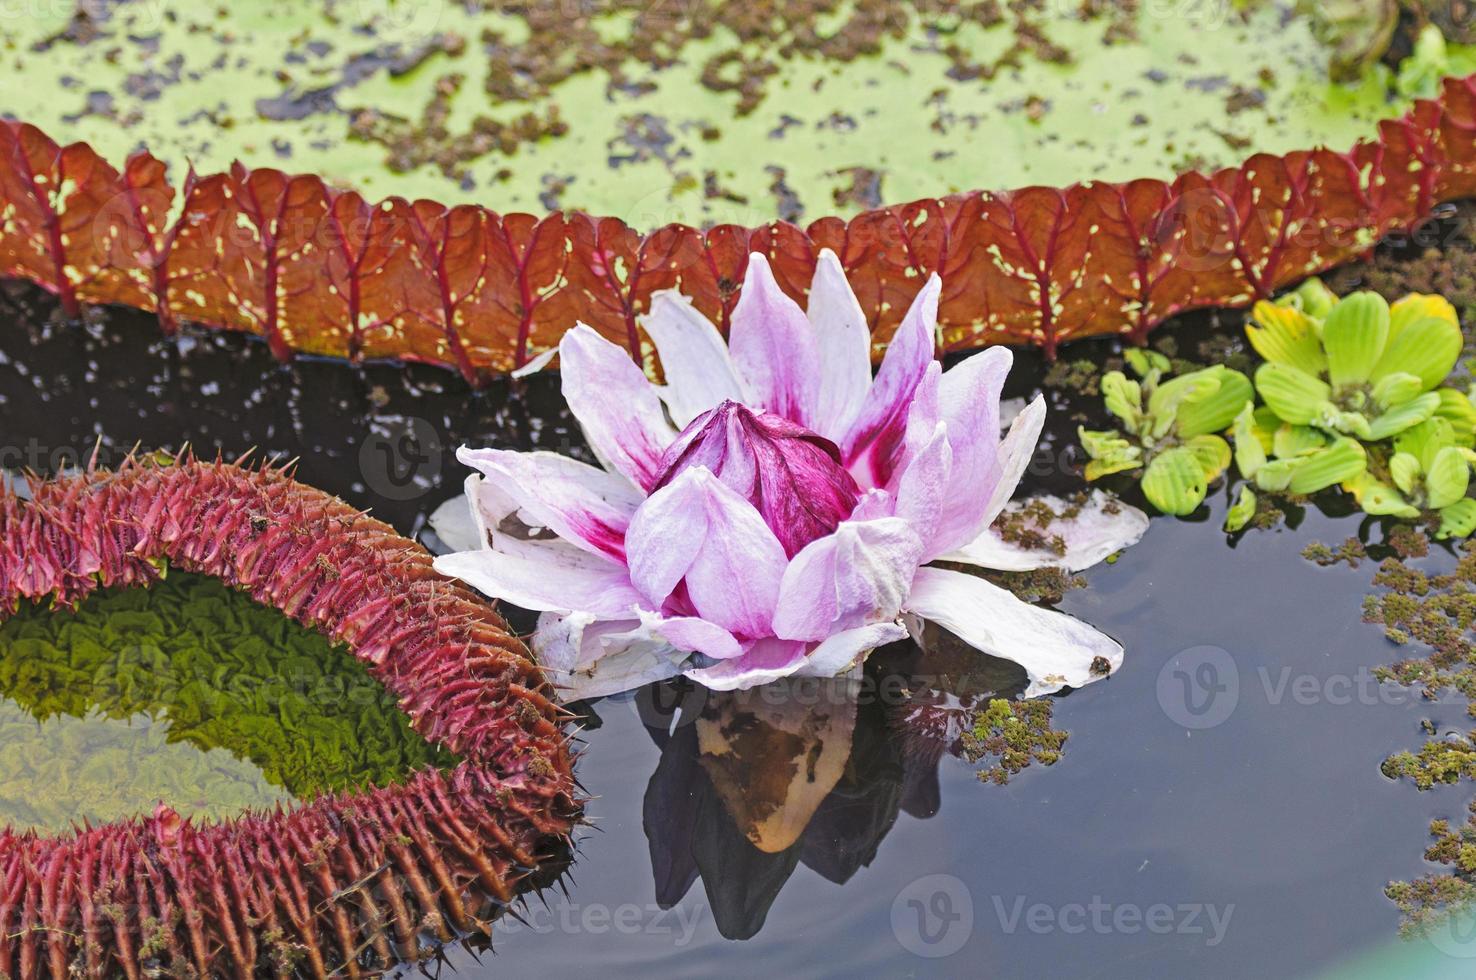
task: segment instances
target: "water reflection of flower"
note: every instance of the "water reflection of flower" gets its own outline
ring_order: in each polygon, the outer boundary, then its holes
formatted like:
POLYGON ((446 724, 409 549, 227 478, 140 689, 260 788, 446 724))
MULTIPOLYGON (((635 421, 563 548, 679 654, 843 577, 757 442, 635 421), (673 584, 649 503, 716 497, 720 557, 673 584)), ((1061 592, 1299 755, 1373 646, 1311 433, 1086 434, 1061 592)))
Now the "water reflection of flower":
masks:
POLYGON ((656 899, 665 908, 680 903, 700 877, 719 932, 729 939, 746 939, 758 934, 775 899, 800 865, 841 886, 871 862, 901 813, 927 820, 939 809, 938 767, 945 754, 961 754, 959 740, 939 730, 966 728, 975 705, 1024 690, 1024 673, 1017 665, 987 657, 981 672, 978 653, 951 639, 923 649, 907 641, 882 648, 864 668, 838 678, 788 680, 750 691, 710 692, 679 679, 648 686, 637 695, 642 718, 662 754, 645 793, 643 821, 649 844, 656 899), (967 650, 977 663, 960 673, 960 650, 967 650))

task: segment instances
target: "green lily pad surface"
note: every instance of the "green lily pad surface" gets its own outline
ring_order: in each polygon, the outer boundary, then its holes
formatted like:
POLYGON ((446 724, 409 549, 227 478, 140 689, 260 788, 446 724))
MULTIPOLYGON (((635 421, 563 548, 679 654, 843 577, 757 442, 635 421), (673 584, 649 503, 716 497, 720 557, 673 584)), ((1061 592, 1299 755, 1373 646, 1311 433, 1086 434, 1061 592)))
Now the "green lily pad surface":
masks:
POLYGON ((641 229, 677 220, 700 224, 808 219, 958 190, 1168 175, 1185 168, 1230 165, 1257 151, 1348 145, 1409 105, 1382 65, 1351 87, 1328 82, 1328 52, 1305 21, 1280 4, 1197 0, 1139 3, 811 1, 788 4, 610 0, 528 5, 376 0, 191 5, 140 0, 117 4, 44 5, 0 24, 8 73, 6 113, 44 128, 60 141, 87 140, 114 161, 144 145, 177 169, 220 170, 233 160, 319 174, 370 193, 480 203, 499 211, 575 208, 623 217, 641 229))
POLYGON ((86 820, 93 825, 147 813, 162 801, 184 815, 209 820, 314 797, 322 793, 397 782, 412 769, 451 762, 414 732, 390 696, 349 652, 212 579, 175 572, 154 587, 95 593, 74 614, 28 605, 0 626, 0 825, 57 832, 86 820))

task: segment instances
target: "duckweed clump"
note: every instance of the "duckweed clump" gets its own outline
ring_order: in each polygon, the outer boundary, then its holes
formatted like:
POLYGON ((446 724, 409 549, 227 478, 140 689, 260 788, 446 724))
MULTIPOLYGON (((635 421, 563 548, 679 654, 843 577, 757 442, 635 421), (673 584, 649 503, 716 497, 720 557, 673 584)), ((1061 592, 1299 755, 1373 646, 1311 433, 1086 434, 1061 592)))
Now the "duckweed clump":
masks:
POLYGON ((1425 852, 1426 860, 1447 866, 1450 870, 1443 873, 1429 874, 1412 881, 1391 882, 1386 888, 1386 895, 1398 905, 1404 917, 1402 932, 1407 936, 1422 935, 1427 929, 1444 921, 1452 914, 1476 905, 1476 800, 1469 805, 1470 815, 1462 826, 1454 829, 1448 820, 1438 819, 1431 822, 1430 834, 1434 841, 1425 852))
POLYGON ((994 698, 974 716, 972 727, 963 733, 961 743, 965 758, 974 765, 993 759, 993 764, 979 771, 980 780, 1002 785, 1034 762, 1049 767, 1059 760, 1069 733, 1054 729, 1051 724, 1052 701, 1042 698, 1020 701, 994 698))

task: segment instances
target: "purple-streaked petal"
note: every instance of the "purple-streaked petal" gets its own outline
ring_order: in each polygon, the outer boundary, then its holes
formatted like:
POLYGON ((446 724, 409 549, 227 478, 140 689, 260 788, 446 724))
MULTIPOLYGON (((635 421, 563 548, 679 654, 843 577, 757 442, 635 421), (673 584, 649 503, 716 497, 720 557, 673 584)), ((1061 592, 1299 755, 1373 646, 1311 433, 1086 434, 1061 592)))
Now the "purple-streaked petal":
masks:
POLYGON ((624 537, 631 517, 644 499, 643 493, 623 477, 551 452, 524 453, 493 449, 462 448, 457 453, 459 461, 482 472, 497 489, 517 501, 519 515, 527 525, 548 528, 561 538, 584 549, 623 564, 625 559, 624 537))
POLYGON ((896 517, 863 522, 843 522, 834 534, 811 543, 794 558, 784 575, 773 620, 774 634, 783 638, 817 641, 843 630, 897 618, 920 560, 923 544, 907 521, 896 517))
POLYGON ((649 312, 641 321, 659 353, 666 384, 658 390, 676 424, 683 428, 699 415, 725 400, 745 401, 745 394, 732 365, 728 348, 716 326, 692 306, 690 299, 673 290, 663 290, 653 295, 649 312))
POLYGON ((1012 593, 975 576, 959 572, 927 567, 918 570, 906 608, 917 617, 935 622, 974 647, 992 655, 1015 662, 1024 667, 1031 681, 1025 696, 1031 697, 1052 693, 1066 686, 1081 687, 1119 668, 1124 649, 1107 635, 1072 617, 1023 602, 1012 593))
POLYGON ((988 524, 985 518, 991 499, 985 491, 998 483, 1001 474, 999 406, 1000 394, 1014 357, 1008 348, 993 347, 970 357, 942 375, 939 391, 939 411, 946 428, 952 453, 952 465, 939 523, 929 545, 930 554, 939 554, 974 539, 988 524))
POLYGON ((861 663, 869 653, 877 648, 906 638, 909 632, 897 622, 885 622, 864 626, 838 633, 827 638, 812 649, 799 669, 795 672, 795 676, 834 677, 840 675, 861 663))
POLYGON ((584 613, 565 614, 545 613, 539 621, 531 644, 545 672, 566 701, 590 699, 629 690, 678 675, 689 656, 655 635, 639 620, 600 621, 584 613))
POLYGON ((493 598, 535 611, 583 611, 604 619, 634 615, 633 610, 644 598, 631 584, 625 568, 559 542, 524 542, 520 553, 511 554, 486 548, 444 555, 434 559, 437 572, 456 578, 493 598))
POLYGON ((629 353, 581 323, 564 335, 559 346, 563 393, 597 457, 610 469, 624 475, 643 488, 650 489, 659 473, 660 456, 677 434, 668 421, 656 391, 629 353))
POLYGON ((646 501, 631 520, 626 540, 632 580, 654 606, 661 606, 682 583, 686 596, 697 615, 745 638, 769 635, 780 583, 788 561, 781 544, 756 510, 704 467, 685 470, 646 501))
POLYGON ((1045 496, 1007 505, 1002 518, 1028 506, 1043 504, 1055 513, 1073 515, 1052 520, 1042 533, 1058 539, 1060 547, 1031 549, 1006 539, 998 530, 1000 519, 972 542, 941 556, 941 560, 970 564, 1004 571, 1025 571, 1048 567, 1060 567, 1072 572, 1081 571, 1136 543, 1148 529, 1149 519, 1143 511, 1122 502, 1100 490, 1093 490, 1084 502, 1069 502, 1055 496, 1045 496))
POLYGON ((1032 459, 1044 424, 1046 408, 1043 396, 1037 396, 1016 417, 999 445, 998 466, 995 477, 988 486, 989 502, 978 529, 981 531, 992 524, 1012 497, 1032 459))
POLYGON ((912 399, 934 357, 936 320, 941 280, 935 275, 930 277, 899 324, 862 406, 842 445, 843 460, 863 488, 887 486, 903 443, 912 399))
POLYGON ((806 314, 814 331, 819 352, 820 376, 812 429, 819 434, 837 442, 844 438, 864 402, 871 383, 871 337, 869 325, 836 255, 829 248, 821 250, 811 286, 806 314))
POLYGON ((760 252, 751 254, 742 290, 732 315, 729 348, 733 366, 748 395, 748 403, 813 429, 821 366, 816 337, 802 309, 779 288, 767 261, 760 252))
POLYGON ((721 661, 714 665, 703 668, 690 667, 683 671, 687 677, 713 690, 724 691, 752 688, 795 673, 803 666, 806 658, 806 643, 769 638, 756 641, 739 657, 721 661))

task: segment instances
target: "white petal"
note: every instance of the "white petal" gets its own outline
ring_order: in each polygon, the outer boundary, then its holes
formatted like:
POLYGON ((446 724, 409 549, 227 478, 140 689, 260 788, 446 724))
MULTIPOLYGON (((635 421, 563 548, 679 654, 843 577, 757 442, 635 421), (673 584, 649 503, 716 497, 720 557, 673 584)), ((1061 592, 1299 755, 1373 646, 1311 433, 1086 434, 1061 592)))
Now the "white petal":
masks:
POLYGON ((564 335, 559 346, 563 394, 595 453, 607 467, 649 490, 659 476, 661 455, 676 436, 654 387, 626 350, 610 342, 582 322, 564 335))
POLYGON ((797 676, 835 677, 862 663, 869 653, 877 648, 907 638, 908 630, 897 622, 884 622, 861 627, 839 633, 827 638, 810 651, 803 665, 795 672, 797 676))
MULTIPOLYGON (((442 546, 440 553, 475 550, 485 546, 485 528, 478 518, 467 494, 463 493, 441 504, 428 518, 428 522, 442 546)), ((474 476, 468 479, 480 479, 474 476)))
POLYGON ((1000 519, 972 542, 943 556, 939 559, 1007 571, 1025 571, 1048 567, 1061 567, 1073 572, 1081 571, 1136 543, 1148 529, 1149 520, 1146 514, 1100 490, 1093 490, 1086 501, 1078 505, 1053 496, 1039 497, 1007 505, 1000 519), (1074 507, 1078 512, 1071 518, 1058 518, 1050 522, 1044 533, 1060 538, 1065 547, 1064 553, 1048 549, 1028 549, 1015 542, 1005 540, 998 529, 1001 521, 1011 519, 1012 512, 1042 503, 1058 515, 1074 507))
POLYGON ((998 457, 1000 469, 998 480, 992 486, 989 505, 985 512, 981 528, 992 524, 1012 497, 1033 457, 1044 424, 1046 408, 1043 396, 1037 396, 1016 417, 1000 444, 998 457))
POLYGON ((907 603, 910 613, 948 629, 965 642, 989 654, 1021 664, 1031 679, 1025 697, 1049 694, 1067 686, 1080 687, 1106 674, 1092 669, 1094 662, 1114 672, 1122 663, 1123 649, 1116 641, 1073 617, 1025 603, 1009 592, 978 577, 959 572, 926 567, 919 570, 907 603))
POLYGON ((871 333, 866 318, 834 253, 828 247, 820 252, 811 286, 806 315, 815 332, 820 358, 820 374, 813 430, 836 443, 844 439, 871 386, 871 333))
POLYGON ((550 348, 531 359, 521 367, 508 373, 511 378, 518 379, 530 376, 543 370, 553 359, 558 353, 558 348, 550 348))
POLYGON ((570 701, 588 699, 619 693, 677 675, 689 655, 672 647, 639 621, 598 621, 584 614, 562 615, 546 613, 540 620, 531 644, 551 683, 558 688, 563 699, 570 701))
POLYGON ((510 554, 486 548, 440 556, 434 562, 437 572, 459 579, 491 597, 534 611, 583 611, 601 618, 633 615, 632 609, 644 599, 631 584, 626 569, 577 549, 553 543, 541 548, 539 542, 525 542, 522 554, 510 554))
POLYGON ((690 299, 672 289, 653 294, 650 311, 641 322, 660 354, 666 385, 658 390, 677 426, 683 428, 699 415, 726 400, 745 402, 745 394, 734 371, 727 346, 716 326, 692 306, 690 299))
POLYGON ((522 453, 495 449, 471 449, 464 447, 457 454, 460 461, 483 472, 493 487, 517 502, 520 516, 531 526, 545 527, 572 544, 624 564, 624 534, 631 518, 646 496, 623 477, 551 452, 522 453))

